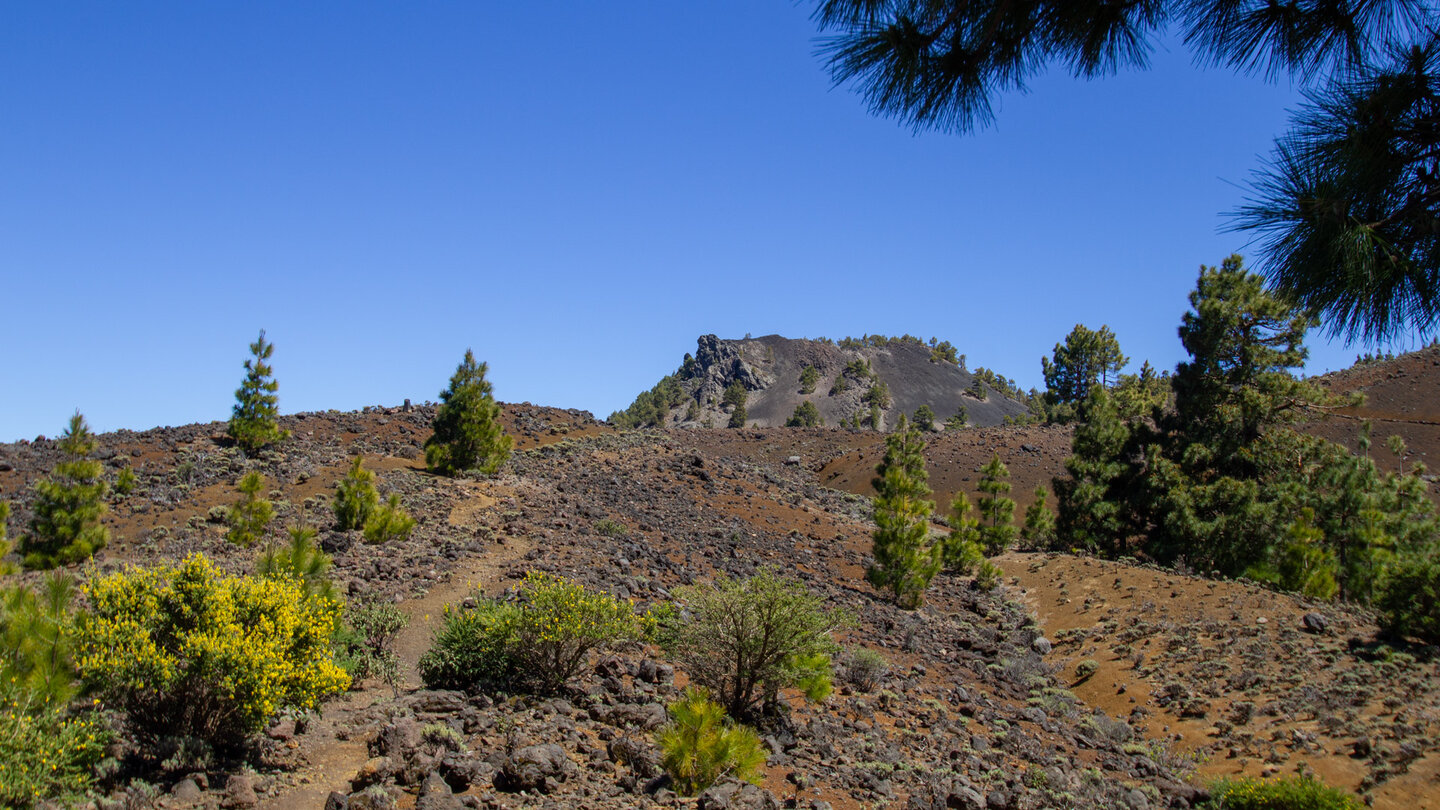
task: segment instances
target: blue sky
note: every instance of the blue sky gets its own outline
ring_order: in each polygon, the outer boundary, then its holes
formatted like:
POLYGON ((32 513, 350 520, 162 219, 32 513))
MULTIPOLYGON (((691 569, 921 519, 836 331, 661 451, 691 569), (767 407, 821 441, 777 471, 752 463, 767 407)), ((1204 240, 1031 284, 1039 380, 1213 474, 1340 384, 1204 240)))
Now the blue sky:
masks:
MULTIPOLYGON (((972 136, 919 133, 870 115, 852 90, 832 87, 819 57, 808 3, 668 1, 623 3, 85 2, 0 4, 0 338, 8 349, 0 371, 0 441, 58 433, 77 407, 100 431, 227 419, 248 344, 263 327, 274 342, 282 412, 434 400, 468 346, 486 361, 499 399, 588 409, 603 417, 676 368, 698 336, 911 334, 950 340, 976 364, 1041 387, 1040 360, 1077 323, 1110 325, 1132 359, 1170 368, 1183 356, 1175 331, 1199 269, 1245 247, 1220 215, 1244 201, 1244 184, 1301 97, 1294 86, 1195 67, 1179 45, 1156 52, 1151 69, 1083 83, 1059 71, 1000 101, 996 126, 972 136)), ((1347 366, 1358 350, 1313 335, 1310 373, 1347 366)))

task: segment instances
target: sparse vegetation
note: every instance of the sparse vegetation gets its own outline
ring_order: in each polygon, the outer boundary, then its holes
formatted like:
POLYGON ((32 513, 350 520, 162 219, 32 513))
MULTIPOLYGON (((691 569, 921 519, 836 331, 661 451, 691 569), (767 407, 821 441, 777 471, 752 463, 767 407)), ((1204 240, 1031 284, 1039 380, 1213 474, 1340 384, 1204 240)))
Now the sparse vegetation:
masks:
POLYGON ((492 385, 485 377, 489 364, 476 362, 473 352, 469 348, 450 381, 449 387, 440 393, 441 403, 432 422, 433 435, 424 443, 427 467, 440 474, 450 477, 473 469, 484 475, 493 475, 508 458, 513 444, 512 438, 504 433, 500 420, 500 407, 492 395, 492 385))
POLYGON ((927 404, 922 404, 915 411, 913 417, 913 423, 916 428, 923 432, 932 432, 935 428, 934 422, 935 418, 935 414, 932 408, 927 404))
POLYGON ((235 395, 236 400, 227 429, 228 435, 248 454, 253 454, 267 446, 283 440, 290 435, 278 426, 278 382, 273 379, 273 368, 267 363, 274 352, 274 344, 266 341, 263 328, 256 342, 250 345, 251 359, 245 361, 246 376, 235 395))
POLYGON ((1048 491, 1041 483, 1033 492, 1034 499, 1026 511, 1023 526, 1019 532, 1027 550, 1036 550, 1049 548, 1056 538, 1056 523, 1054 514, 1047 505, 1048 491))
POLYGON ((57 464, 48 478, 36 484, 32 518, 29 533, 21 537, 20 549, 26 569, 47 569, 87 560, 108 543, 109 532, 99 521, 108 509, 104 501, 107 489, 101 463, 87 457, 95 450, 96 442, 81 414, 76 412, 58 443, 64 459, 57 464))

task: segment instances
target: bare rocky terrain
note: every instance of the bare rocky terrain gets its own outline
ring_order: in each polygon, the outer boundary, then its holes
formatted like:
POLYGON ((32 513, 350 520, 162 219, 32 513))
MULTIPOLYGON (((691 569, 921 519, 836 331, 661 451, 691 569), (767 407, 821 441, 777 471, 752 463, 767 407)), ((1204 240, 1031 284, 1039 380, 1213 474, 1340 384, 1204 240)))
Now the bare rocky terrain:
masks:
MULTIPOLYGON (((687 679, 657 648, 636 643, 595 660, 562 699, 422 690, 414 668, 445 605, 480 595, 501 596, 531 569, 556 573, 648 606, 680 585, 775 567, 856 616, 840 643, 881 652, 890 669, 873 687, 849 682, 841 658, 835 694, 818 706, 791 695, 789 714, 760 729, 770 753, 761 790, 726 784, 697 802, 700 807, 1135 808, 1191 806, 1215 776, 1314 773, 1382 808, 1440 808, 1440 663, 1433 648, 1381 645, 1371 616, 1237 582, 1207 580, 1152 567, 1055 554, 1013 552, 1002 557, 1003 585, 987 594, 962 577, 939 576, 920 611, 899 611, 863 581, 870 546, 869 485, 884 444, 876 433, 816 428, 616 430, 583 412, 508 404, 504 419, 517 451, 497 476, 486 479, 436 477, 425 471, 421 451, 434 412, 426 407, 302 414, 282 418, 293 438, 250 460, 226 443, 223 423, 101 435, 98 455, 113 469, 133 464, 140 484, 105 516, 113 541, 81 575, 203 551, 235 573, 250 571, 256 552, 229 546, 213 510, 235 501, 234 481, 251 468, 266 474, 277 506, 276 535, 302 517, 319 527, 342 592, 395 600, 411 619, 400 639, 402 689, 367 681, 316 716, 281 718, 250 763, 148 775, 152 786, 119 790, 102 806, 319 808, 388 806, 434 808, 695 806, 660 785, 653 733, 687 679), (382 494, 396 492, 419 523, 409 540, 374 546, 334 530, 328 496, 356 453, 377 473, 382 494), (464 748, 439 746, 421 733, 432 722, 452 727, 464 748), (1090 660, 1096 671, 1081 678, 1076 666, 1090 660)), ((1070 436, 1064 427, 978 427, 934 435, 927 456, 937 502, 976 485, 978 468, 998 452, 1011 470, 1017 501, 1061 471, 1070 436)), ((1440 452, 1433 433, 1440 354, 1428 352, 1326 378, 1338 390, 1366 389, 1371 404, 1343 416, 1378 418, 1374 454, 1386 464, 1383 438, 1393 428, 1405 435, 1413 461, 1440 452)), ((15 502, 11 536, 27 525, 31 485, 59 460, 53 440, 0 445, 0 497, 15 502)), ((1356 420, 1341 418, 1314 428, 1353 434, 1356 420)))

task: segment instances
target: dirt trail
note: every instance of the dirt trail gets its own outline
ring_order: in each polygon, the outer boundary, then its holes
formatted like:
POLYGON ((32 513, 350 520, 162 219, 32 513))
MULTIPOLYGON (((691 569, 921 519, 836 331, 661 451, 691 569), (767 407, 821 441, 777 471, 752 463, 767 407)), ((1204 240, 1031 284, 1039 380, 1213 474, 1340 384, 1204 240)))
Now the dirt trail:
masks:
MULTIPOLYGON (((259 803, 260 810, 317 810, 324 807, 330 791, 348 792, 350 779, 370 757, 365 739, 338 739, 335 730, 345 726, 350 716, 390 698, 389 687, 371 681, 364 689, 349 693, 340 701, 326 707, 324 716, 313 724, 311 731, 300 738, 309 764, 295 772, 295 782, 259 803)), ((479 558, 469 560, 454 572, 449 581, 437 586, 421 597, 400 603, 409 620, 397 638, 396 651, 400 659, 400 689, 407 690, 419 689, 418 662, 443 614, 444 606, 474 593, 477 588, 487 595, 496 595, 505 588, 507 566, 525 555, 534 545, 528 537, 504 537, 479 558)), ((474 508, 468 508, 465 518, 474 518, 474 508)))

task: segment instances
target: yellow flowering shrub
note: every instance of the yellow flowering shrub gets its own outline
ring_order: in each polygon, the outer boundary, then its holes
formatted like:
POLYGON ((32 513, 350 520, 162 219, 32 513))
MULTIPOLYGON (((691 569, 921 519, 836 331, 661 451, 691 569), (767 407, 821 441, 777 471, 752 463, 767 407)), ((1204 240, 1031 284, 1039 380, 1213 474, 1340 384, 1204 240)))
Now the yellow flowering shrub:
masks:
POLYGON ((81 676, 110 706, 122 710, 141 742, 153 742, 162 736, 191 736, 219 746, 231 745, 258 731, 279 709, 315 709, 323 698, 346 690, 350 678, 334 661, 330 642, 339 622, 340 606, 336 601, 306 592, 300 583, 290 578, 225 576, 205 556, 195 554, 173 567, 131 568, 96 579, 85 588, 92 610, 79 620, 76 661, 81 676))
POLYGON ((111 733, 87 714, 71 714, 62 702, 38 696, 23 689, 17 680, 0 679, 0 807, 28 807, 43 800, 58 801, 66 807, 76 803, 92 786, 96 765, 102 760, 111 733))
POLYGON ((556 576, 531 571, 523 582, 518 604, 507 604, 486 600, 470 611, 447 607, 443 624, 420 664, 421 677, 430 688, 521 688, 541 694, 554 694, 583 667, 592 651, 621 639, 641 637, 643 628, 631 605, 602 592, 587 591, 581 584, 556 576))

